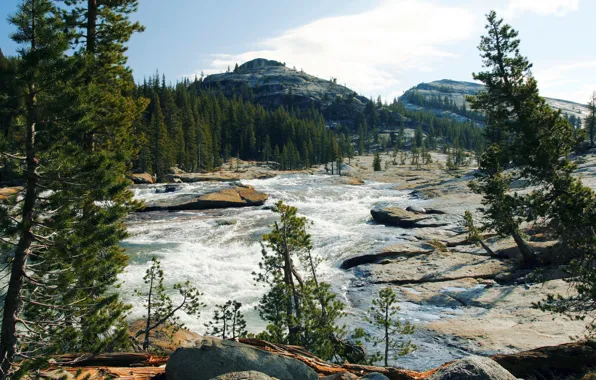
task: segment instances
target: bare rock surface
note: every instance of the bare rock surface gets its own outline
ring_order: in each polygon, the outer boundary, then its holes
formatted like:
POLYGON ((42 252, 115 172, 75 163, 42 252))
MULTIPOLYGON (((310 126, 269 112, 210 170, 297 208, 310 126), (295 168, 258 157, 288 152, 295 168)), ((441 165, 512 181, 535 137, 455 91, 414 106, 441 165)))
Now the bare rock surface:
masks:
POLYGON ((268 198, 268 195, 257 191, 252 186, 240 186, 232 188, 225 188, 219 191, 202 195, 186 201, 171 204, 166 202, 171 202, 171 200, 162 201, 161 203, 155 203, 147 206, 140 211, 170 211, 193 210, 198 210, 224 208, 259 206, 264 204, 268 198))
POLYGON ((166 379, 171 380, 186 380, 190 379, 201 380, 206 380, 232 372, 256 371, 281 380, 314 380, 318 378, 317 373, 300 361, 280 355, 276 355, 260 349, 236 342, 211 339, 205 339, 196 348, 181 348, 175 351, 170 357, 166 367, 166 379))
POLYGON ((475 356, 471 356, 456 361, 445 367, 440 369, 428 378, 430 380, 516 380, 516 377, 490 358, 475 356))

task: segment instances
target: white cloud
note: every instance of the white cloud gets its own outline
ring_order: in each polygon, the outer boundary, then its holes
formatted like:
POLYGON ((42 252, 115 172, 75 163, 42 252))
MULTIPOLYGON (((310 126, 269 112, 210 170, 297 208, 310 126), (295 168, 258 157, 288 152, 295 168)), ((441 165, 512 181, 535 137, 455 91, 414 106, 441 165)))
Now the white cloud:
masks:
POLYGON ((354 15, 324 18, 298 28, 286 31, 279 36, 259 42, 256 49, 235 55, 225 54, 214 55, 205 74, 224 71, 235 64, 259 57, 277 60, 323 78, 337 77, 339 83, 345 84, 366 96, 380 94, 387 97, 398 95, 405 89, 398 78, 406 72, 432 72, 436 65, 456 56, 449 51, 449 46, 462 41, 476 39, 482 22, 480 17, 463 8, 441 5, 419 0, 386 0, 374 9, 354 15))
POLYGON ((596 78, 593 76, 596 71, 596 59, 593 60, 553 63, 543 68, 537 66, 534 75, 538 81, 542 95, 561 99, 574 101, 580 103, 586 103, 590 94, 596 89, 596 78))
POLYGON ((506 18, 517 16, 527 12, 536 13, 540 15, 550 15, 563 16, 570 12, 579 10, 580 0, 509 0, 507 7, 505 11, 506 18))

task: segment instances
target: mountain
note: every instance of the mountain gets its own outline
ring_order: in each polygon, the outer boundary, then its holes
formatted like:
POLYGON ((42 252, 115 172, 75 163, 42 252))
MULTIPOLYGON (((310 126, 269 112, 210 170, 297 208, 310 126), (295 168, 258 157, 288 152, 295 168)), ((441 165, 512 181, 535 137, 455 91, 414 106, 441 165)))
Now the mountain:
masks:
MULTIPOLYGON (((398 100, 404 104, 406 108, 413 111, 423 109, 434 113, 439 116, 446 117, 451 117, 461 122, 472 120, 481 124, 483 120, 481 116, 469 110, 468 104, 465 100, 466 96, 475 94, 484 89, 483 85, 476 83, 460 81, 456 81, 444 79, 427 83, 422 83, 406 91, 398 100)), ((575 123, 580 122, 588 115, 588 109, 585 105, 565 100, 549 98, 545 98, 548 104, 555 109, 559 109, 569 118, 575 123)))
POLYGON ((249 98, 267 108, 276 108, 283 105, 305 109, 312 106, 322 112, 326 119, 340 122, 344 120, 352 120, 363 111, 368 100, 347 87, 337 84, 335 80, 326 80, 286 66, 277 61, 258 58, 243 64, 231 72, 210 75, 204 78, 202 87, 219 90, 228 97, 239 95, 249 98))

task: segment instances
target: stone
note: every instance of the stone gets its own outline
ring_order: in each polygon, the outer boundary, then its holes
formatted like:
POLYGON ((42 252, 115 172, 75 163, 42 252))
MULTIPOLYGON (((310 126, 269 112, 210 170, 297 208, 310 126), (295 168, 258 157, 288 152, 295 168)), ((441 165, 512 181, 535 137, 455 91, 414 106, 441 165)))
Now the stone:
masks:
POLYGON ((155 180, 153 176, 148 173, 137 173, 129 175, 129 179, 133 181, 134 184, 154 184, 155 180))
POLYGON ((205 194, 193 199, 184 202, 173 204, 157 204, 149 205, 139 211, 145 212, 152 211, 171 211, 194 210, 212 209, 241 207, 256 206, 260 206, 264 204, 268 198, 268 195, 257 191, 253 188, 249 186, 241 186, 243 187, 227 188, 216 192, 205 194))
POLYGON ((359 379, 363 380, 389 380, 389 378, 381 373, 375 372, 376 373, 371 373, 364 376, 359 379))
POLYGON ((276 380, 276 378, 267 375, 261 372, 253 371, 247 371, 243 372, 237 372, 229 373, 215 377, 211 380, 276 380))
POLYGON ((384 202, 376 205, 371 210, 371 215, 375 221, 382 224, 404 228, 440 227, 448 225, 449 224, 446 222, 435 221, 437 222, 427 221, 431 216, 418 214, 408 211, 400 207, 390 205, 384 202))
POLYGON ((256 371, 281 380, 314 380, 318 379, 317 373, 301 361, 265 351, 243 344, 231 341, 212 339, 205 339, 195 348, 180 348, 171 355, 166 366, 166 379, 171 380, 206 380, 232 372, 256 371))
POLYGON ((407 211, 418 214, 426 214, 427 212, 423 207, 413 206, 409 206, 406 208, 406 212, 407 211))
POLYGON ((489 358, 477 356, 471 356, 456 361, 449 365, 440 369, 428 378, 430 380, 516 380, 516 377, 506 370, 496 362, 489 358))
POLYGON ((341 373, 327 376, 320 379, 321 380, 357 380, 360 378, 359 377, 349 372, 343 372, 345 373, 341 373))
POLYGON ((6 200, 10 197, 15 195, 19 192, 23 190, 23 188, 19 187, 3 187, 5 188, 0 188, 0 201, 6 200))
POLYGON ((536 349, 512 354, 506 354, 494 355, 491 358, 518 378, 543 378, 544 374, 550 374, 555 373, 562 377, 567 375, 571 378, 584 373, 596 363, 596 346, 587 342, 577 342, 554 346, 541 347, 536 349))

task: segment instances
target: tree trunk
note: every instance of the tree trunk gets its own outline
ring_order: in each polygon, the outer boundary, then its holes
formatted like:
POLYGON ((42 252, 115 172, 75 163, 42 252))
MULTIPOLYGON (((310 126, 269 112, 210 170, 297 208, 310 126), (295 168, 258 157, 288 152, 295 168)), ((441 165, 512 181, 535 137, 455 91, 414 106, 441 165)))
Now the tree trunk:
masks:
MULTIPOLYGON (((15 252, 7 292, 5 297, 0 340, 0 358, 2 358, 0 379, 6 379, 10 377, 10 371, 17 352, 17 325, 22 305, 22 291, 27 262, 33 240, 32 228, 34 220, 34 208, 37 197, 37 186, 38 180, 36 171, 37 163, 35 148, 36 106, 35 86, 31 85, 29 90, 30 94, 27 104, 26 159, 26 185, 24 202, 19 229, 20 237, 15 252)), ((32 42, 32 51, 36 43, 32 42)), ((32 28, 35 30, 35 23, 32 28)))
MULTIPOLYGON (((88 0, 87 18, 86 35, 86 47, 87 55, 94 58, 97 48, 96 46, 97 42, 97 19, 98 11, 97 0, 88 0)), ((90 151, 94 151, 94 131, 88 131, 85 136, 85 145, 90 151)), ((88 67, 87 80, 87 84, 90 84, 92 80, 92 70, 88 67)))
POLYGON ((513 239, 517 245, 522 256, 522 265, 525 267, 531 267, 535 265, 537 260, 535 253, 532 249, 522 237, 519 231, 515 230, 512 234, 513 239))
POLYGON ((388 367, 389 344, 389 338, 390 340, 389 333, 388 329, 389 327, 389 317, 388 313, 389 309, 389 305, 387 304, 385 308, 385 337, 385 345, 384 366, 388 367))
POLYGON ((150 280, 150 287, 148 295, 147 314, 146 326, 145 335, 143 343, 143 350, 146 351, 148 350, 150 341, 149 342, 150 335, 151 317, 152 297, 153 283, 155 274, 154 272, 150 280))

